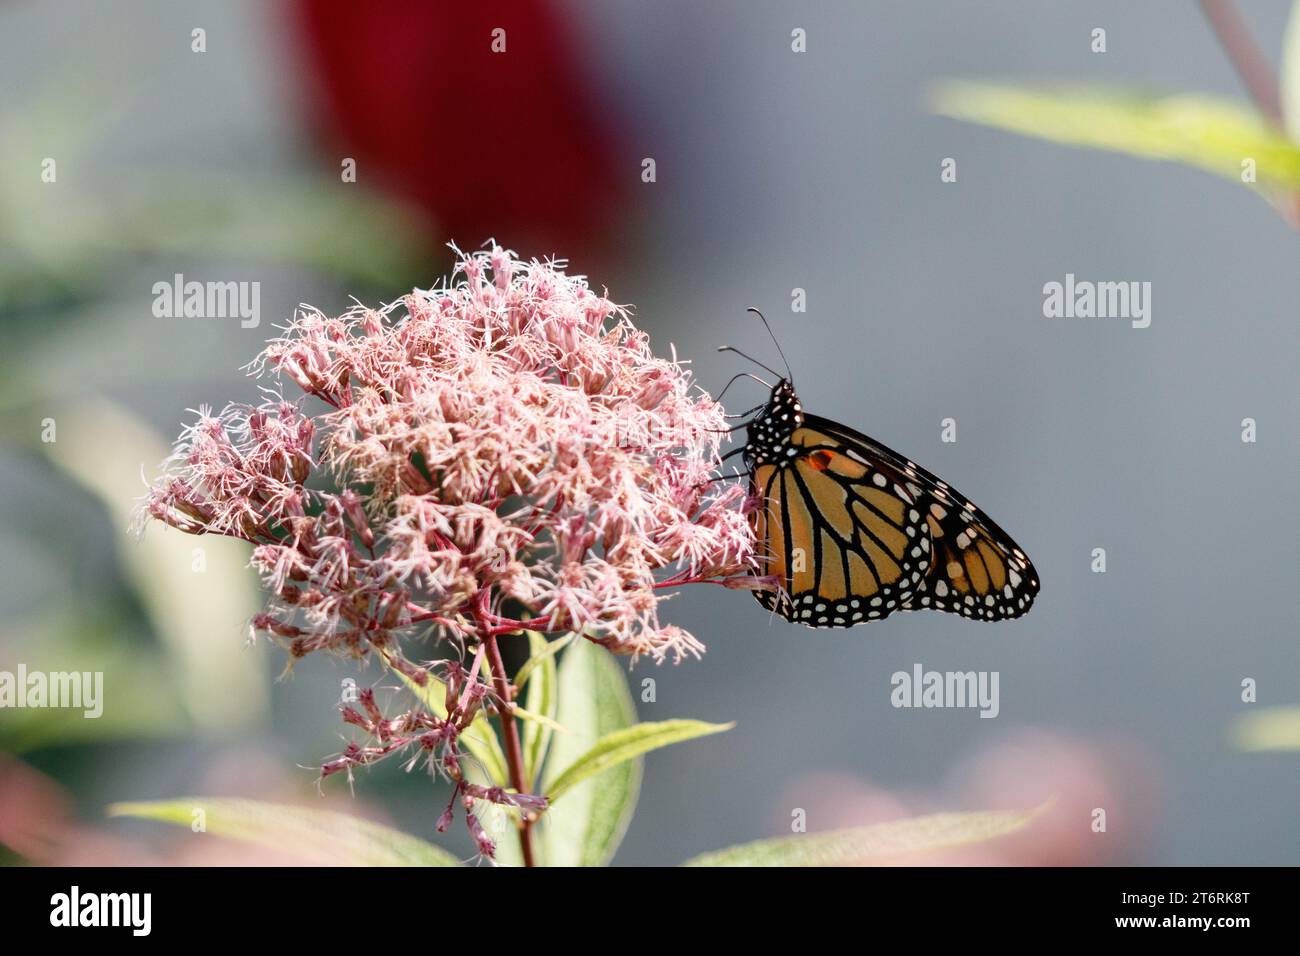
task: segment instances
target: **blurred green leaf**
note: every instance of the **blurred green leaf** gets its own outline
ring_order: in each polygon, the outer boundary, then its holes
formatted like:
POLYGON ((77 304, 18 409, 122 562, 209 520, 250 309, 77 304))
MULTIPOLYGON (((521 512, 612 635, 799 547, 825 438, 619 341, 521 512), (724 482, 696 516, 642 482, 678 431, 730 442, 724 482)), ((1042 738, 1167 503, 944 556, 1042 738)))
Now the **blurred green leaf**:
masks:
POLYGON ((937 87, 930 100, 935 111, 946 116, 1071 145, 1114 151, 1147 158, 1181 162, 1241 183, 1242 160, 1254 159, 1259 183, 1289 189, 1300 186, 1300 147, 1285 137, 1248 105, 1201 95, 1155 96, 1129 91, 1072 86, 1034 88, 968 81, 949 81, 937 87))
POLYGON ((1232 725, 1231 735, 1237 749, 1249 752, 1276 751, 1300 751, 1300 706, 1272 707, 1250 712, 1237 718, 1232 725))
POLYGON ((98 396, 54 406, 49 412, 56 425, 56 441, 37 445, 51 461, 101 500, 120 532, 117 539, 119 558, 171 660, 178 693, 198 726, 209 732, 227 735, 261 724, 269 715, 269 685, 265 655, 246 645, 246 624, 261 605, 257 577, 246 567, 250 549, 238 541, 217 536, 194 537, 156 523, 138 540, 130 531, 136 505, 145 490, 142 473, 155 473, 159 463, 171 451, 159 435, 124 409, 98 396))
MULTIPOLYGON (((564 802, 550 807, 541 818, 538 856, 547 866, 599 866, 609 862, 620 843, 634 811, 640 785, 643 760, 636 758, 627 760, 577 784, 566 794, 564 802)), ((613 655, 583 639, 575 639, 562 654, 558 669, 558 721, 571 732, 553 737, 545 768, 553 777, 552 768, 570 766, 607 734, 629 727, 636 721, 636 710, 623 668, 613 655)))
POLYGON ((123 251, 172 256, 187 253, 228 258, 268 260, 309 267, 343 280, 380 285, 417 274, 436 253, 424 239, 428 226, 405 208, 366 188, 301 173, 269 174, 245 169, 234 175, 182 169, 156 169, 142 175, 136 170, 110 194, 115 232, 90 236, 89 247, 102 253, 123 251))
MULTIPOLYGON (((491 782, 501 786, 509 786, 507 763, 497 735, 487 719, 480 710, 459 740, 469 752, 478 759, 491 782)), ((431 713, 444 720, 448 714, 445 704, 446 684, 427 670, 428 683, 422 687, 385 658, 385 662, 393 673, 409 688, 431 713)))
POLYGON ((459 866, 459 861, 446 851, 417 837, 365 820, 339 813, 300 806, 275 804, 232 798, 187 797, 164 801, 116 803, 107 808, 108 816, 150 819, 189 828, 193 825, 196 810, 203 810, 205 833, 247 842, 299 857, 308 862, 337 866, 459 866))
POLYGON ((671 719, 666 721, 640 723, 602 736, 593 747, 573 761, 549 786, 546 792, 550 800, 555 801, 572 787, 584 780, 609 768, 653 750, 683 741, 731 730, 735 723, 714 724, 688 719, 671 719))
POLYGON ((122 70, 109 67, 110 54, 95 50, 96 64, 79 57, 74 68, 59 70, 36 91, 0 104, 0 140, 7 145, 0 157, 0 220, 7 226, 0 236, 0 304, 43 301, 67 294, 100 296, 126 257, 144 254, 175 261, 178 256, 207 256, 304 266, 338 278, 377 285, 419 277, 437 253, 426 240, 435 230, 414 210, 363 186, 289 167, 278 173, 251 166, 239 170, 129 167, 107 168, 86 158, 130 106, 134 92, 121 83, 122 70), (40 165, 47 156, 57 158, 57 182, 42 183, 40 165))
MULTIPOLYGON (((14 346, 0 351, 0 440, 36 446, 40 421, 54 403, 67 400, 68 396, 170 382, 195 382, 197 363, 180 359, 174 354, 174 341, 158 333, 157 321, 148 313, 148 302, 102 301, 66 310, 56 323, 40 321, 35 315, 11 316, 5 327, 6 343, 14 346)), ((186 345, 206 362, 224 349, 230 352, 229 372, 257 351, 261 344, 250 341, 248 348, 232 348, 217 322, 189 326, 186 345)), ((232 375, 222 378, 227 388, 232 375)))
POLYGON ((85 708, 7 708, 0 723, 0 752, 16 754, 48 746, 64 746, 95 742, 179 737, 190 729, 190 719, 169 676, 167 659, 155 649, 121 639, 128 619, 106 608, 73 601, 40 618, 7 625, 0 636, 9 664, 25 662, 31 671, 103 673, 101 716, 94 718, 85 717, 85 708))
POLYGON ((697 856, 682 865, 689 866, 835 866, 887 863, 912 854, 954 848, 993 839, 1024 828, 1050 804, 1029 810, 936 814, 862 827, 757 841, 697 856))
MULTIPOLYGON (((558 682, 558 670, 551 646, 541 634, 529 630, 530 660, 526 662, 534 665, 525 677, 532 675, 532 680, 526 684, 526 706, 528 711, 553 723, 557 708, 558 682)), ((524 774, 529 787, 538 779, 548 746, 555 728, 542 721, 529 721, 524 728, 524 774)), ((523 683, 517 673, 515 683, 523 683)))
POLYGON ((553 657, 577 637, 573 632, 553 641, 547 642, 545 648, 532 656, 521 666, 514 679, 515 685, 520 688, 525 687, 537 667, 541 666, 547 659, 553 657))
POLYGON ((516 717, 528 724, 534 725, 553 732, 568 733, 568 730, 551 717, 532 711, 517 704, 513 704, 513 711, 516 717))
POLYGON ((1279 74, 1279 87, 1285 125, 1292 139, 1300 140, 1300 0, 1293 3, 1283 37, 1282 58, 1279 74))
POLYGON ((0 156, 0 219, 6 227, 0 237, 0 305, 8 303, 26 291, 43 283, 54 288, 44 291, 63 292, 94 279, 77 269, 81 257, 70 251, 94 232, 112 232, 96 192, 67 188, 84 174, 90 150, 127 111, 131 92, 123 83, 126 71, 106 71, 98 75, 84 60, 74 60, 74 65, 42 78, 23 98, 7 97, 0 115, 0 140, 6 144, 0 156), (55 159, 56 183, 44 183, 40 177, 45 159, 55 159))

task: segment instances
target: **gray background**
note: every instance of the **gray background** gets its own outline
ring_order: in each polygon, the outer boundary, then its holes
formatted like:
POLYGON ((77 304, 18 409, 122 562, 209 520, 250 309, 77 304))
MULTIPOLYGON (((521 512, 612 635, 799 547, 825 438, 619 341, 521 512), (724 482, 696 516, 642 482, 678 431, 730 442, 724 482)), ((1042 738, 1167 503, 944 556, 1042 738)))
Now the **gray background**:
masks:
MULTIPOLYGON (((626 116, 633 153, 657 158, 658 182, 635 191, 623 258, 593 280, 635 307, 660 349, 691 358, 703 386, 716 390, 742 364, 713 350, 723 342, 775 356, 744 306, 764 307, 782 341, 807 406, 895 446, 957 486, 1013 533, 1038 566, 1044 590, 1028 618, 993 627, 926 612, 846 631, 813 632, 770 618, 742 592, 684 591, 665 614, 709 645, 703 661, 636 672, 657 679, 657 703, 640 705, 642 716, 738 720, 731 734, 667 749, 649 758, 640 807, 618 862, 668 865, 706 849, 785 831, 792 807, 809 808, 811 829, 872 818, 842 794, 891 792, 908 811, 1036 801, 1061 787, 1046 756, 1003 786, 978 756, 1028 730, 1094 758, 1083 785, 1107 794, 1117 831, 1100 860, 1177 864, 1293 864, 1300 860, 1295 757, 1233 753, 1227 736, 1243 676, 1258 678, 1262 704, 1300 702, 1296 655, 1295 356, 1296 235, 1255 195, 1195 170, 1045 144, 928 115, 924 91, 938 77, 1068 78, 1245 97, 1194 4, 655 3, 567 3, 608 98, 626 116), (1001 716, 989 721, 963 711, 909 712, 889 706, 889 674, 912 666, 1001 672, 1001 716), (1153 324, 1141 331, 1120 320, 1044 319, 1041 286, 1065 276, 1153 283, 1153 324), (1109 53, 1088 52, 1091 27, 1108 29, 1109 53), (808 54, 789 52, 791 27, 808 30, 808 54), (959 182, 940 184, 939 161, 957 158, 959 182), (807 289, 807 315, 789 313, 791 288, 807 289), (1259 420, 1258 444, 1239 441, 1244 416, 1259 420), (1092 548, 1108 550, 1108 573, 1089 572, 1092 548), (940 420, 957 418, 958 442, 940 443, 940 420)), ((11 102, 52 66, 90 53, 85 83, 105 56, 135 95, 96 155, 108 168, 163 158, 231 168, 305 163, 294 93, 277 65, 276 18, 262 5, 44 3, 0 6, 0 88, 11 102), (210 52, 196 63, 184 38, 193 23, 208 27, 210 52)), ((87 817, 109 799, 190 792, 214 755, 245 747, 285 764, 315 765, 338 737, 327 702, 346 666, 310 660, 273 692, 275 726, 251 740, 128 747, 66 778, 87 817)), ((252 394, 237 372, 268 331, 159 327, 155 356, 124 355, 104 387, 170 436, 182 408, 252 394), (132 386, 130 364, 168 355, 179 382, 132 386)), ((31 515, 76 513, 79 561, 71 579, 52 579, 38 559, 7 558, 2 607, 9 616, 103 582, 119 528, 46 478, 28 453, 10 449, 0 461, 0 514, 14 555, 40 534, 31 515)), ((425 782, 390 783, 395 766, 362 778, 358 797, 388 805, 401 825, 425 834, 432 814, 425 782)), ((340 310, 348 290, 286 272, 263 274, 262 311, 274 320, 301 300, 340 310)), ((1287 4, 1251 3, 1248 21, 1275 57, 1287 4)), ((727 398, 737 411, 753 403, 740 385, 727 398)), ((146 296, 122 309, 148 319, 146 296)), ((62 760, 37 756, 56 777, 62 760)))

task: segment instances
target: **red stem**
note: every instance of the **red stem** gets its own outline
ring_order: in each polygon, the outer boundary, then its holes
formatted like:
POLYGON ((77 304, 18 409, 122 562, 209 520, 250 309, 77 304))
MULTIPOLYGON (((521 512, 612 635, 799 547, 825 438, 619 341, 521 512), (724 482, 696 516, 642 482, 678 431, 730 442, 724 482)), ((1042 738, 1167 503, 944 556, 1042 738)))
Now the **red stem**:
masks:
MULTIPOLYGON (((498 708, 511 784, 518 793, 527 793, 527 785, 524 774, 522 749, 515 719, 511 684, 507 678, 503 660, 498 647, 494 630, 488 629, 482 639, 492 671, 492 679, 498 702, 498 708)), ((519 833, 523 861, 526 868, 535 866, 531 834, 532 816, 528 811, 521 809, 519 833)))
POLYGON ((1230 0, 1199 0, 1202 9, 1223 48, 1260 111, 1279 127, 1282 122, 1282 111, 1276 79, 1270 66, 1251 36, 1230 0))
MULTIPOLYGON (((1285 123, 1278 84, 1271 67, 1259 48, 1254 42, 1230 0, 1200 0, 1201 7, 1220 43, 1261 113, 1277 128, 1285 133, 1285 123)), ((1300 195, 1274 198, 1273 203, 1279 213, 1290 226, 1300 229, 1300 195)))

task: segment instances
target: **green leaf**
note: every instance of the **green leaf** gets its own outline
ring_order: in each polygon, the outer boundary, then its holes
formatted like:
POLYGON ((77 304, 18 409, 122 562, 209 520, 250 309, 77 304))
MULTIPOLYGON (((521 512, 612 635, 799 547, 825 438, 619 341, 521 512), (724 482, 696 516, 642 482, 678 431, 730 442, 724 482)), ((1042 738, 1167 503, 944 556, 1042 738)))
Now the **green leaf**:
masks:
POLYGON ((191 828, 197 810, 202 810, 205 833, 248 842, 298 857, 309 862, 330 865, 369 866, 459 866, 455 857, 440 848, 414 836, 358 818, 336 812, 232 798, 188 797, 165 801, 116 803, 107 808, 108 816, 145 818, 191 828))
MULTIPOLYGON (((539 857, 549 866, 598 866, 609 862, 621 841, 632 816, 640 786, 643 761, 632 758, 572 787, 561 804, 549 808, 540 821, 539 857)), ((548 775, 555 776, 551 768, 569 766, 609 733, 631 726, 636 720, 636 706, 628 689, 625 671, 617 659, 607 651, 579 637, 564 652, 559 662, 557 718, 571 733, 553 737, 546 765, 548 775)))
MULTIPOLYGON (((540 776, 540 771, 553 733, 558 727, 554 719, 557 710, 558 688, 558 670, 551 646, 540 633, 528 631, 531 656, 526 665, 538 661, 529 672, 535 676, 526 686, 526 710, 516 707, 516 714, 528 721, 524 729, 523 751, 525 780, 530 788, 540 776)), ((521 678, 517 673, 515 682, 522 686, 528 675, 521 678)))
POLYGON ((1279 77, 1279 85, 1285 126, 1293 139, 1300 140, 1300 0, 1293 3, 1283 38, 1282 59, 1279 77))
POLYGON ((99 395, 59 404, 50 412, 57 421, 58 441, 38 445, 51 462, 101 501, 120 533, 116 540, 120 560, 168 657, 169 677, 192 718, 206 733, 229 735, 260 725, 269 717, 270 691, 267 656, 245 646, 248 621, 262 605, 256 575, 247 567, 249 548, 245 543, 211 534, 198 539, 155 521, 139 539, 128 531, 142 490, 141 469, 152 474, 170 449, 160 436, 132 413, 99 395))
POLYGON ((686 740, 731 730, 735 723, 714 724, 688 719, 671 719, 663 721, 640 723, 605 735, 589 750, 574 761, 545 790, 549 799, 555 801, 572 787, 591 776, 652 750, 686 740))
POLYGON ((888 862, 916 853, 954 848, 993 839, 1023 828, 1051 804, 1029 810, 936 814, 862 827, 757 841, 701 855, 686 862, 684 866, 824 866, 865 865, 888 862))
POLYGON ((1237 749, 1249 752, 1278 751, 1300 751, 1300 706, 1272 707, 1249 713, 1237 718, 1232 727, 1232 737, 1237 749))
MULTIPOLYGON (((484 771, 493 783, 508 787, 508 771, 505 756, 496 733, 481 710, 460 737, 460 742, 482 765, 484 771)), ((445 704, 446 684, 426 669, 427 683, 424 687, 393 665, 385 655, 384 659, 390 670, 408 687, 432 714, 444 720, 448 715, 445 704)))
POLYGON ((512 709, 517 718, 528 723, 534 724, 549 731, 564 733, 569 733, 567 729, 552 718, 529 710, 514 703, 512 709))
MULTIPOLYGON (((572 632, 556 640, 546 643, 545 648, 532 656, 521 666, 514 679, 514 684, 521 689, 525 687, 536 668, 540 666, 548 659, 553 657, 577 637, 572 632)), ((531 645, 531 631, 530 633, 530 647, 531 645)))
POLYGON ((1114 151, 1146 158, 1180 162, 1241 182, 1242 160, 1254 159, 1259 183, 1288 189, 1300 186, 1300 147, 1283 136, 1271 123, 1246 104, 1202 95, 1155 96, 1132 91, 1069 86, 1036 88, 952 80, 937 87, 930 99, 934 110, 943 115, 1066 144, 1114 151))

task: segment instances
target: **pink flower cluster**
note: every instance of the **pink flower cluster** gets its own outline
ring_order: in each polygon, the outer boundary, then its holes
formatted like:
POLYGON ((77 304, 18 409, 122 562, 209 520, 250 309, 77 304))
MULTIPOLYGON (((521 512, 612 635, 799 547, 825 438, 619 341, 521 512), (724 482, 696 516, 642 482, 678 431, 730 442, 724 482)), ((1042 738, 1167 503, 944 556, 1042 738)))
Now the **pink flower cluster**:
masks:
POLYGON ((360 656, 374 648, 400 661, 396 639, 421 627, 468 639, 530 627, 548 632, 576 631, 616 652, 675 659, 702 649, 693 636, 658 619, 665 589, 701 580, 750 587, 755 543, 743 511, 744 489, 712 483, 725 424, 722 407, 697 389, 679 362, 658 358, 623 310, 553 263, 525 262, 496 247, 462 257, 446 287, 415 292, 381 311, 358 308, 334 319, 306 307, 253 364, 255 372, 274 371, 307 394, 294 402, 276 395, 258 408, 231 404, 218 416, 203 410, 181 436, 166 471, 145 500, 148 515, 188 532, 231 535, 254 543, 253 560, 274 600, 253 626, 286 644, 295 658, 318 648, 360 656))

